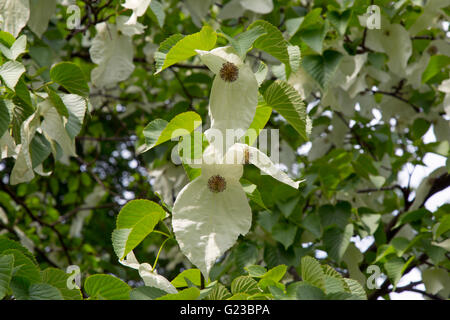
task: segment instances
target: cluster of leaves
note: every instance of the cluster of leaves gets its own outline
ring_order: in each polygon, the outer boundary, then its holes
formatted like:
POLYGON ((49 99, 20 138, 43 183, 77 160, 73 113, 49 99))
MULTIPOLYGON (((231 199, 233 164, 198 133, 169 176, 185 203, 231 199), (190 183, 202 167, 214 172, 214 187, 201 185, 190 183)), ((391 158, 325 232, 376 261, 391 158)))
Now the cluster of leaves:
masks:
MULTIPOLYGON (((269 270, 259 265, 251 265, 244 268, 248 275, 238 277, 233 280, 229 289, 216 281, 204 284, 199 269, 190 269, 182 272, 170 283, 180 291, 176 293, 168 293, 158 288, 146 286, 142 286, 133 289, 127 284, 116 277, 105 274, 97 274, 89 276, 83 284, 86 299, 105 300, 205 300, 233 300, 298 299, 306 300, 311 299, 336 299, 340 300, 351 299, 366 299, 365 291, 357 281, 344 278, 329 266, 322 266, 313 258, 305 256, 302 260, 302 275, 303 281, 293 282, 287 286, 280 282, 283 278, 288 268, 283 264, 269 270)), ((76 274, 72 275, 56 268, 47 268, 41 271, 33 254, 19 243, 2 237, 0 241, 0 298, 11 296, 19 300, 79 300, 83 298, 81 291, 76 286, 76 274)))
POLYGON ((11 270, 1 274, 5 295, 20 298, 62 296, 63 270, 66 265, 77 264, 87 278, 83 289, 86 296, 100 298, 156 298, 166 295, 143 286, 138 273, 116 262, 132 249, 140 261, 158 261, 158 272, 170 280, 188 298, 268 297, 278 299, 363 298, 362 291, 350 279, 356 280, 368 291, 368 298, 388 297, 391 292, 416 291, 434 299, 446 299, 450 293, 449 259, 450 205, 429 208, 426 201, 450 185, 449 136, 449 66, 448 25, 449 7, 447 1, 431 1, 345 0, 316 1, 224 0, 153 1, 139 21, 143 28, 127 28, 120 1, 75 1, 81 10, 81 27, 68 30, 68 1, 45 0, 48 6, 39 6, 35 0, 4 0, 0 2, 0 39, 0 190, 0 234, 19 241, 36 255, 36 259, 19 247, 0 247, 0 270, 11 270), (170 141, 171 133, 178 127, 194 133, 191 120, 199 120, 207 128, 208 98, 213 77, 197 60, 194 49, 208 50, 227 43, 246 56, 260 83, 260 100, 252 128, 279 128, 281 144, 280 160, 291 176, 307 180, 297 191, 247 166, 242 181, 253 209, 252 231, 220 259, 211 272, 211 283, 203 284, 199 274, 182 255, 166 224, 176 193, 199 173, 191 168, 171 164, 171 150, 180 142, 170 141), (115 220, 121 206, 132 198, 145 198, 160 204, 161 214, 155 225, 142 231, 134 244, 126 243, 119 249, 111 245, 112 230, 135 230, 125 221, 115 220), (424 159, 431 154, 447 157, 446 162, 416 185, 399 181, 402 169, 425 164, 424 159), (379 290, 366 288, 367 267, 376 264, 386 276, 379 290), (380 7, 381 29, 368 29, 364 21, 369 4, 380 7), (423 276, 417 283, 399 286, 402 277, 416 267, 423 276), (374 241, 363 251, 354 244, 355 237, 374 241), (315 255, 332 268, 320 267, 306 257, 315 255), (14 6, 19 6, 23 15, 3 15, 14 6), (424 139, 425 133, 434 133, 435 141, 424 139), (312 275, 304 273, 304 265, 309 263, 312 275), (308 137, 308 116, 314 128, 308 137), (113 273, 125 282, 105 273, 113 273), (166 239, 164 250, 158 250, 166 239))

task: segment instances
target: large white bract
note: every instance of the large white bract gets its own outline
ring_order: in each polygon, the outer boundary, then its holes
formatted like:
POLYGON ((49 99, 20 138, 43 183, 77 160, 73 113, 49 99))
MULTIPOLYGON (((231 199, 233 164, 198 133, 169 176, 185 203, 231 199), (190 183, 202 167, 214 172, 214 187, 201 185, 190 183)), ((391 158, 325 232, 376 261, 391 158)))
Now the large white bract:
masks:
POLYGON ((257 149, 243 144, 234 144, 223 158, 211 145, 205 150, 201 167, 202 171, 200 176, 184 187, 178 195, 172 211, 172 224, 175 235, 182 251, 194 265, 198 267, 207 279, 212 267, 218 258, 234 245, 239 235, 245 235, 251 227, 252 213, 245 193, 239 181, 243 173, 243 163, 252 163, 278 180, 298 189, 299 182, 294 182, 283 172, 277 169, 267 156, 257 149))
POLYGON ((151 2, 151 0, 126 0, 124 4, 121 5, 124 7, 133 10, 133 12, 131 16, 127 22, 125 23, 128 25, 133 25, 137 23, 137 18, 145 14, 146 11, 151 2))
MULTIPOLYGON (((254 74, 249 66, 244 63, 231 46, 217 48, 210 51, 197 50, 201 60, 216 76, 213 82, 210 97, 209 112, 211 119, 211 129, 218 129, 225 138, 227 129, 233 130, 237 139, 244 135, 253 120, 258 102, 258 83, 254 74)), ((208 138, 208 131, 206 135, 208 138)))

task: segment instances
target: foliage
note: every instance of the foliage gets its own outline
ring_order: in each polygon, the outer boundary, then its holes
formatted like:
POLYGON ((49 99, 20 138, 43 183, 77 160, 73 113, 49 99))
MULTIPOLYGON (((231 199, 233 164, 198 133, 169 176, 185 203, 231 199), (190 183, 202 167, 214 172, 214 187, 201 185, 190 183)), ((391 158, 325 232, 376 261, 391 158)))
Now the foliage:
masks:
MULTIPOLYGON (((429 199, 450 186, 450 53, 448 22, 450 7, 445 0, 428 1, 344 0, 312 1, 231 0, 137 1, 142 7, 128 7, 120 0, 81 1, 59 0, 25 0, 0 0, 0 298, 9 299, 343 299, 388 299, 391 292, 414 291, 430 299, 448 299, 450 292, 450 204, 428 207, 429 199), (250 204, 249 232, 233 239, 233 246, 215 261, 207 277, 186 258, 172 226, 175 199, 183 187, 201 176, 202 170, 194 165, 174 163, 173 159, 183 157, 191 137, 200 137, 200 151, 206 150, 209 141, 197 130, 211 127, 210 101, 221 101, 213 96, 218 77, 205 61, 205 52, 229 45, 243 63, 239 70, 250 70, 255 89, 255 109, 250 126, 259 134, 262 129, 279 129, 281 150, 280 160, 287 177, 263 175, 254 161, 244 167, 239 182, 250 204), (424 165, 429 155, 447 159, 417 185, 403 179, 405 170, 424 165), (367 9, 371 4, 380 7, 380 29, 369 28, 367 9), (81 289, 67 287, 76 277, 65 269, 70 265, 80 266, 81 289), (385 275, 379 288, 370 287, 373 265, 385 275), (407 285, 400 280, 416 267, 423 278, 407 285), (361 238, 372 243, 365 249, 356 244, 361 238), (286 184, 288 175, 296 181, 298 189, 286 184), (73 3, 81 10, 77 27, 77 11, 68 10, 73 3)), ((250 114, 233 104, 237 120, 250 114)), ((256 138, 246 134, 240 141, 252 145, 256 138)))

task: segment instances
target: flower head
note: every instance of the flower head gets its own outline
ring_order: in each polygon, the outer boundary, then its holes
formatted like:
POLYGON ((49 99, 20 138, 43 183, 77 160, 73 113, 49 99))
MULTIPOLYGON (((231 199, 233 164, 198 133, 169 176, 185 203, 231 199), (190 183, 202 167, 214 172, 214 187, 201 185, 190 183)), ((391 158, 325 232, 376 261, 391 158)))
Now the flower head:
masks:
MULTIPOLYGON (((211 119, 211 129, 217 129, 221 131, 225 138, 227 129, 241 130, 243 136, 253 120, 258 102, 258 83, 253 72, 249 66, 244 63, 231 46, 226 47, 221 47, 208 51, 196 50, 200 58, 216 76, 213 82, 210 97, 209 111, 211 119)), ((240 136, 235 137, 240 139, 240 136)), ((208 131, 206 135, 208 138, 208 131)))
POLYGON ((200 176, 185 186, 178 195, 172 211, 172 224, 175 235, 182 251, 194 265, 196 265, 207 278, 212 267, 217 259, 236 242, 239 235, 245 235, 251 227, 252 213, 244 190, 239 181, 243 173, 243 164, 251 163, 280 181, 298 189, 299 182, 294 182, 283 172, 277 169, 267 156, 257 149, 243 144, 234 144, 223 157, 211 144, 205 151, 201 167, 202 171, 200 176))

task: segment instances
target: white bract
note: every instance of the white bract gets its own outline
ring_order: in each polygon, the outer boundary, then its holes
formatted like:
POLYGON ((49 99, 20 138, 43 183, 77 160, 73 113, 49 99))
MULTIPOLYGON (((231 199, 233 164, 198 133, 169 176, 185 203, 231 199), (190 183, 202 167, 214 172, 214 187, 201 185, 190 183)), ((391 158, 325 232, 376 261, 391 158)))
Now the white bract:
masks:
POLYGON ((182 251, 192 263, 198 267, 207 279, 212 267, 218 258, 235 243, 239 235, 245 235, 251 227, 252 213, 245 193, 239 181, 243 173, 243 163, 252 163, 276 179, 297 189, 300 182, 294 182, 283 172, 276 168, 267 156, 257 149, 243 144, 234 144, 223 158, 211 145, 204 151, 201 175, 185 186, 178 195, 172 211, 172 224, 175 235, 182 251))
POLYGON ((136 24, 137 22, 137 18, 145 14, 146 11, 151 2, 151 0, 126 0, 124 4, 121 5, 124 7, 133 10, 133 12, 131 16, 127 22, 125 23, 128 25, 136 24))
MULTIPOLYGON (((212 87, 210 97, 209 112, 211 119, 211 129, 217 129, 221 131, 225 138, 227 129, 231 129, 235 132, 242 131, 241 134, 236 136, 237 139, 244 135, 253 120, 258 102, 258 83, 255 76, 250 67, 243 62, 232 47, 229 46, 225 47, 221 47, 208 51, 197 50, 203 63, 208 66, 209 69, 216 74, 212 87)), ((208 138, 208 131, 206 135, 208 138)))
POLYGON ((366 46, 375 51, 383 52, 387 54, 389 58, 388 65, 389 69, 394 73, 400 76, 406 76, 406 69, 408 61, 412 54, 412 44, 410 35, 406 29, 400 24, 391 24, 387 21, 383 20, 382 22, 383 28, 371 30, 367 31, 366 46))
POLYGON ((125 80, 130 76, 134 69, 133 58, 134 54, 132 41, 130 36, 118 33, 120 26, 113 25, 103 22, 96 25, 97 34, 93 40, 92 45, 89 51, 92 61, 99 65, 91 71, 91 80, 92 84, 98 87, 106 87, 113 86, 119 82, 125 80))
POLYGON ((16 38, 20 32, 27 23, 30 16, 30 4, 29 0, 0 0, 0 30, 8 32, 16 38))
POLYGON ((177 293, 176 288, 164 277, 158 274, 156 270, 152 270, 151 264, 145 263, 140 264, 137 260, 132 250, 124 259, 119 261, 122 265, 127 266, 139 271, 139 274, 143 280, 146 286, 153 287, 160 289, 168 293, 173 294, 177 293))

